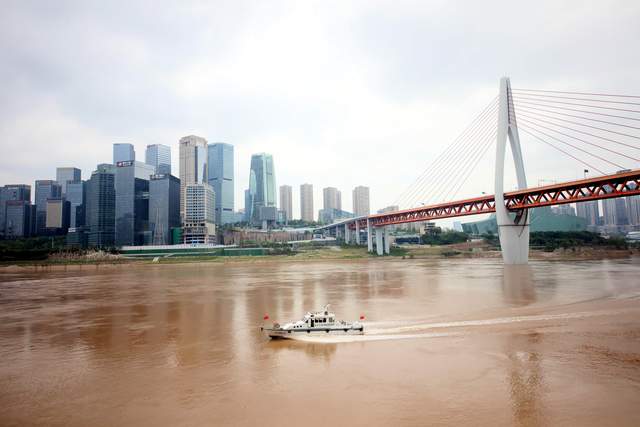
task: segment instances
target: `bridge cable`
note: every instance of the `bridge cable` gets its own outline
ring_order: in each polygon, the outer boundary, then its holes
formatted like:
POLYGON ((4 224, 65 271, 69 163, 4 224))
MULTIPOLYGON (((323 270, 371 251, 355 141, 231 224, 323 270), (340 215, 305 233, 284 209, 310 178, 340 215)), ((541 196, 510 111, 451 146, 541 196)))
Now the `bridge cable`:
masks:
POLYGON ((535 113, 535 111, 541 111, 554 114, 581 119, 584 120, 602 123, 623 127, 640 130, 640 127, 622 124, 621 123, 611 122, 583 116, 574 115, 566 113, 558 112, 524 105, 520 105, 520 108, 527 110, 532 113, 535 113))
POLYGON ((513 98, 516 102, 523 100, 541 102, 563 105, 567 105, 587 107, 591 108, 618 111, 636 113, 640 113, 640 110, 634 110, 619 108, 608 106, 597 105, 593 105, 578 103, 558 101, 549 99, 533 98, 522 96, 514 95, 513 98))
POLYGON ((491 110, 495 107, 494 103, 498 100, 497 95, 487 106, 453 142, 447 146, 445 150, 439 154, 437 158, 433 160, 423 172, 396 200, 396 204, 408 197, 412 197, 416 190, 417 184, 425 180, 427 176, 432 175, 441 163, 440 160, 447 157, 450 153, 453 150, 463 141, 465 141, 469 134, 479 121, 483 120, 489 110, 491 110), (435 163, 436 168, 432 167, 435 163))
POLYGON ((486 144, 484 149, 480 155, 469 169, 466 175, 462 181, 458 186, 455 191, 451 196, 452 201, 458 194, 460 190, 467 181, 471 174, 475 169, 479 163, 485 156, 488 150, 488 149, 492 147, 494 142, 497 135, 497 129, 492 136, 492 137, 488 139, 488 143, 486 144))
POLYGON ((536 117, 543 117, 560 121, 577 125, 594 129, 606 132, 636 139, 640 140, 640 136, 633 135, 615 131, 609 129, 593 126, 578 122, 576 122, 564 119, 530 111, 526 112, 536 117))
MULTIPOLYGON (((616 118, 635 121, 640 121, 640 118, 636 118, 632 117, 616 115, 580 109, 569 108, 560 106, 548 105, 534 102, 530 101, 517 101, 513 104, 517 107, 520 106, 527 106, 532 105, 563 110, 564 111, 569 111, 578 112, 597 115, 616 118)), ((542 111, 548 111, 547 109, 542 111)))
POLYGON ((546 95, 527 93, 526 95, 529 97, 543 98, 560 99, 564 99, 582 101, 593 102, 608 103, 612 104, 633 105, 640 105, 640 103, 621 101, 616 101, 600 99, 588 98, 581 98, 560 96, 546 95))
POLYGON ((548 145, 570 157, 574 159, 592 169, 597 171, 603 175, 607 174, 596 167, 588 163, 561 149, 539 137, 522 128, 521 130, 526 133, 532 136, 538 140, 548 145))
POLYGON ((568 94, 579 95, 600 96, 613 97, 632 98, 636 98, 640 99, 640 96, 631 95, 615 94, 590 93, 580 92, 561 91, 553 90, 540 90, 534 89, 516 88, 512 88, 512 91, 517 92, 536 92, 547 93, 568 94))

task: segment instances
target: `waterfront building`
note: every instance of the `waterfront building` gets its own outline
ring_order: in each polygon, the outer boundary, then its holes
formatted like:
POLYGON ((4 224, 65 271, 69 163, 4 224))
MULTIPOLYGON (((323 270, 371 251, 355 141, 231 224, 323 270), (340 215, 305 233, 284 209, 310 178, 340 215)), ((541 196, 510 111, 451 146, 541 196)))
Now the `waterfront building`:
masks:
POLYGON ((68 181, 66 188, 66 199, 70 204, 70 228, 81 227, 85 225, 85 206, 84 204, 86 196, 86 181, 68 181))
POLYGON ((9 239, 25 238, 31 234, 31 228, 30 224, 31 218, 31 204, 29 200, 22 200, 13 199, 5 201, 5 232, 4 236, 9 239))
POLYGON ((69 181, 76 182, 81 180, 81 170, 77 168, 73 167, 57 167, 56 170, 56 181, 61 187, 61 193, 62 197, 66 197, 67 191, 67 184, 69 181))
POLYGON ((630 225, 636 226, 640 225, 640 196, 626 197, 627 215, 628 221, 630 225))
POLYGON ((56 181, 50 180, 37 180, 35 183, 35 203, 36 207, 35 230, 36 235, 42 235, 46 234, 46 224, 47 202, 48 199, 57 199, 62 197, 62 190, 60 185, 56 181))
POLYGON ((214 189, 216 204, 215 212, 216 224, 220 225, 234 222, 234 149, 233 145, 222 143, 214 143, 208 145, 207 151, 208 151, 207 167, 208 171, 208 182, 214 189))
POLYGON ((87 244, 92 247, 110 247, 114 245, 115 235, 115 166, 110 164, 100 164, 92 174, 86 185, 86 214, 87 244))
POLYGON ((313 185, 305 183, 300 186, 300 203, 301 217, 302 221, 310 222, 314 222, 314 210, 313 189, 313 185))
POLYGON ((323 209, 327 211, 333 209, 338 210, 342 210, 341 197, 341 192, 337 188, 333 187, 328 187, 323 189, 323 209))
POLYGON ((599 205, 598 201, 588 201, 584 202, 576 203, 576 212, 577 216, 581 217, 586 219, 587 226, 595 226, 599 225, 599 219, 600 215, 599 210, 599 205))
POLYGON ((354 217, 353 213, 336 209, 319 209, 318 222, 325 224, 330 224, 337 221, 354 217))
POLYGON ((283 185, 279 187, 280 209, 283 213, 282 222, 286 224, 289 221, 293 219, 292 210, 292 187, 288 185, 283 185))
POLYGON ((625 198, 616 198, 612 199, 608 199, 602 200, 603 214, 603 221, 605 226, 620 226, 629 224, 628 223, 626 202, 625 198))
POLYGON ((151 175, 149 183, 149 228, 151 232, 153 245, 167 245, 172 243, 171 229, 180 227, 180 183, 179 179, 169 174, 158 174, 151 175))
POLYGON ((135 150, 133 145, 129 143, 113 143, 113 164, 115 165, 120 162, 131 161, 135 161, 135 150))
POLYGON ((47 199, 46 204, 46 224, 47 234, 60 235, 66 234, 69 228, 69 207, 70 203, 63 198, 57 198, 55 199, 47 199))
POLYGON ((561 204, 563 205, 554 206, 551 208, 553 213, 561 215, 569 215, 576 216, 576 212, 574 208, 571 204, 561 204))
POLYGON ((31 197, 31 188, 29 185, 20 184, 16 185, 6 185, 0 188, 0 236, 5 235, 6 219, 6 203, 9 201, 30 201, 31 197))
MULTIPOLYGON (((547 231, 581 231, 586 230, 587 223, 586 219, 575 215, 560 214, 554 213, 550 207, 546 206, 532 209, 529 209, 530 215, 530 232, 547 231)), ((489 233, 497 235, 498 231, 494 213, 489 219, 461 224, 465 233, 476 235, 489 233)))
POLYGON ((149 244, 151 240, 151 234, 149 230, 149 177, 155 173, 155 167, 141 162, 133 161, 117 162, 115 177, 115 242, 116 246, 149 244))
POLYGON ((380 214, 394 212, 399 211, 400 209, 398 205, 391 205, 384 208, 378 210, 377 213, 380 214))
POLYGON ((185 244, 210 244, 215 243, 216 239, 215 214, 215 194, 212 187, 206 183, 194 183, 186 185, 184 193, 186 198, 185 203, 185 213, 183 221, 183 238, 185 244))
POLYGON ((353 209, 355 217, 361 216, 365 216, 370 214, 370 192, 369 187, 363 186, 358 186, 354 188, 352 195, 353 195, 353 209))
POLYGON ((171 174, 171 151, 170 147, 162 144, 152 144, 147 146, 145 152, 145 163, 154 167, 157 174, 171 174))
POLYGON ((184 223, 185 207, 186 200, 185 193, 186 185, 195 184, 207 183, 207 143, 206 139, 193 135, 180 138, 179 145, 179 176, 181 188, 181 206, 180 211, 181 217, 184 223))
POLYGON ((252 221, 259 224, 262 220, 260 213, 262 212, 261 207, 276 207, 276 198, 275 175, 274 164, 272 155, 265 153, 253 154, 251 160, 250 181, 255 178, 255 192, 253 196, 253 204, 252 221))

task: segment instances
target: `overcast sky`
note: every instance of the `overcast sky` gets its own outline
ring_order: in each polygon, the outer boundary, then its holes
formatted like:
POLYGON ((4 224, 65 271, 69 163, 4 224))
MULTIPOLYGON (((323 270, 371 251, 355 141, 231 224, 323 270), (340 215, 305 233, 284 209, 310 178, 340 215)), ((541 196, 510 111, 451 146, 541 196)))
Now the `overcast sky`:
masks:
MULTIPOLYGON (((170 144, 177 176, 178 139, 193 133, 213 142, 226 142, 235 145, 236 209, 243 208, 251 153, 266 152, 274 155, 277 185, 288 184, 294 186, 294 215, 299 216, 299 185, 306 182, 314 184, 316 212, 321 206, 321 188, 334 185, 342 191, 344 208, 351 211, 351 190, 358 185, 370 186, 372 211, 393 203, 400 194, 496 95, 500 76, 510 76, 514 87, 640 94, 640 1, 574 1, 481 2, 425 1, 236 1, 220 2, 4 1, 0 12, 0 145, 0 184, 30 183, 37 179, 55 179, 56 166, 79 166, 87 179, 97 164, 112 161, 112 142, 133 142, 139 160, 144 160, 144 149, 148 143, 170 144)), ((583 166, 523 137, 525 165, 530 185, 544 179, 569 179, 581 176, 583 166)), ((489 152, 459 196, 493 193, 493 152, 489 152)))

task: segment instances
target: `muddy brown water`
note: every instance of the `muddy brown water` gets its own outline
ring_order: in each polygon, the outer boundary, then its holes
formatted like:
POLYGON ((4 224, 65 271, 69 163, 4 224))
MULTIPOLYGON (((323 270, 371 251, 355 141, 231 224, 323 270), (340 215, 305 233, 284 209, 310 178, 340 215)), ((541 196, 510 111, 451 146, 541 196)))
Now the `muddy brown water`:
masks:
POLYGON ((0 425, 143 426, 150 425, 333 426, 525 425, 640 426, 640 258, 610 261, 559 262, 533 261, 529 266, 505 268, 498 260, 387 260, 159 265, 30 272, 0 269, 0 425), (270 341, 258 331, 265 313, 278 322, 300 318, 306 310, 318 309, 329 301, 340 319, 354 320, 364 313, 366 334, 358 337, 303 337, 296 340, 270 341))

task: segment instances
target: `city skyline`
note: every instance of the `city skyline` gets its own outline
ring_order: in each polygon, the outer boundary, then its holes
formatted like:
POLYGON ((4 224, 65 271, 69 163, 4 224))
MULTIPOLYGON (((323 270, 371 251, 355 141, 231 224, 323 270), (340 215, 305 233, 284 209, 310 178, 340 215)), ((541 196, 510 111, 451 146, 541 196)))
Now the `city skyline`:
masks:
MULTIPOLYGON (((586 7, 545 2, 523 6, 523 14, 549 22, 544 34, 532 27, 527 29, 508 19, 506 8, 495 13, 479 3, 466 6, 445 3, 408 7, 385 2, 373 4, 314 6, 305 3, 273 8, 262 6, 251 12, 233 5, 199 5, 197 15, 176 12, 185 6, 163 5, 155 22, 144 24, 149 31, 139 32, 146 10, 132 6, 122 22, 115 6, 107 5, 100 12, 66 6, 56 11, 64 26, 27 2, 8 5, 1 16, 5 40, 22 40, 20 48, 8 45, 0 53, 6 68, 4 102, 0 112, 1 145, 13 156, 0 158, 0 184, 33 183, 34 179, 55 178, 55 167, 73 165, 88 176, 98 163, 110 163, 113 142, 133 143, 140 160, 148 144, 170 145, 173 159, 179 159, 175 141, 187 134, 201 135, 210 141, 223 141, 235 145, 235 201, 241 201, 248 186, 250 155, 268 151, 278 160, 278 182, 296 187, 306 182, 315 184, 315 206, 322 206, 320 189, 333 185, 343 191, 343 206, 352 206, 351 189, 360 184, 371 187, 371 211, 396 203, 396 198, 463 129, 496 94, 498 77, 508 73, 517 87, 575 90, 597 89, 610 93, 640 93, 639 63, 635 55, 618 55, 610 46, 620 46, 639 37, 640 5, 625 3, 591 3, 586 7), (378 150, 390 144, 402 145, 402 150, 378 150), (213 25, 200 26, 199 15, 213 25), (75 52, 75 61, 68 61, 68 52, 75 52), (385 166, 387 174, 371 173, 385 166), (457 37, 461 27, 469 37, 457 37), (103 51, 124 53, 102 56, 103 51)), ((581 177, 581 168, 553 155, 526 135, 522 135, 528 181, 551 179, 559 181, 581 177)), ((492 192, 491 154, 479 165, 480 172, 459 197, 492 192)), ((299 201, 294 191, 294 216, 299 216, 299 201)), ((513 180, 507 179, 506 188, 513 188, 513 180)))

